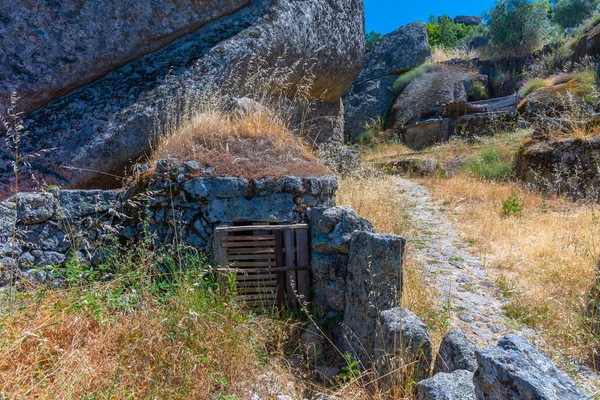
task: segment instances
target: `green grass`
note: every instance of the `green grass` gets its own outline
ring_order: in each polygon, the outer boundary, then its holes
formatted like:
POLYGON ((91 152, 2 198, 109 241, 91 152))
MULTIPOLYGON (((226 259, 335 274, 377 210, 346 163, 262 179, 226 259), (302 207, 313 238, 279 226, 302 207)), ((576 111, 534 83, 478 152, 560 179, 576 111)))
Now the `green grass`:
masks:
POLYGON ((547 86, 547 84, 545 80, 540 78, 536 78, 529 80, 521 89, 519 93, 522 97, 524 97, 535 91, 539 89, 547 86))
POLYGON ((486 181, 506 181, 512 176, 512 165, 506 161, 495 147, 490 147, 483 150, 476 156, 469 161, 466 166, 467 170, 474 176, 486 181))
POLYGON ((404 90, 413 80, 422 75, 430 71, 437 66, 433 63, 425 63, 399 76, 394 83, 391 89, 391 93, 398 94, 404 90))

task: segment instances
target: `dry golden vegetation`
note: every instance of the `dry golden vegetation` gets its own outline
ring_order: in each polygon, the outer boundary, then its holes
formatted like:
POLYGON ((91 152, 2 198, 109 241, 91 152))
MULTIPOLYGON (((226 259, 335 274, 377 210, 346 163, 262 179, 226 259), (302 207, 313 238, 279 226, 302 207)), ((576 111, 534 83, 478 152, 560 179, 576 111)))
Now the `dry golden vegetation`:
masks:
POLYGON ((206 261, 193 253, 185 255, 154 252, 147 248, 139 248, 103 267, 115 272, 114 279, 108 282, 82 266, 70 265, 67 276, 73 286, 69 289, 41 289, 12 296, 3 291, 0 300, 0 394, 8 398, 81 399, 130 399, 134 398, 215 399, 248 398, 252 390, 258 393, 265 390, 264 377, 270 371, 282 381, 287 380, 288 372, 271 361, 282 353, 285 340, 297 331, 295 324, 284 318, 273 318, 269 313, 257 315, 238 304, 225 288, 219 288, 206 273, 206 261), (163 270, 170 264, 174 270, 166 275, 163 270), (179 269, 184 265, 190 269, 186 271, 179 269))
POLYGON ((545 197, 525 189, 514 183, 490 183, 462 175, 447 179, 424 180, 436 199, 442 201, 449 213, 455 217, 459 229, 466 241, 473 245, 496 281, 500 293, 508 302, 506 308, 507 316, 540 331, 548 344, 566 354, 589 361, 600 344, 600 339, 589 331, 589 323, 585 314, 589 292, 595 281, 595 268, 600 252, 600 229, 599 210, 595 204, 575 204, 564 198, 545 197), (501 213, 503 202, 515 193, 522 202, 523 208, 520 216, 505 217, 501 213))
POLYGON ((432 62, 443 62, 448 61, 454 59, 471 60, 476 58, 480 58, 485 57, 480 50, 471 48, 472 47, 466 46, 462 46, 454 48, 450 48, 438 46, 432 48, 432 62))
POLYGON ((323 176, 331 173, 314 156, 307 145, 298 137, 294 135, 287 122, 276 116, 281 114, 272 111, 266 106, 257 102, 251 104, 249 109, 225 113, 222 108, 204 107, 185 123, 167 131, 157 145, 152 155, 153 164, 159 159, 174 158, 199 161, 204 167, 212 167, 216 176, 234 176, 248 178, 256 178, 291 175, 298 176, 323 176))

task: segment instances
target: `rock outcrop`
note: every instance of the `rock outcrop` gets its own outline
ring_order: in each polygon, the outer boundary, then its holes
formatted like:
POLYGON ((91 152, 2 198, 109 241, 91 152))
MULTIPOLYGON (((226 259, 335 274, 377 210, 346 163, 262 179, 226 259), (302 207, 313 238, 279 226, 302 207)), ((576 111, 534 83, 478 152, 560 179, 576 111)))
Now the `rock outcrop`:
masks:
MULTIPOLYGON (((142 58, 136 52, 128 53, 124 46, 122 60, 134 60, 86 86, 71 92, 28 114, 24 120, 24 127, 31 133, 21 141, 22 153, 40 153, 31 166, 39 182, 71 188, 111 188, 120 185, 111 175, 122 176, 125 168, 134 160, 147 152, 164 124, 179 120, 181 110, 187 109, 214 85, 242 91, 249 86, 258 86, 277 95, 321 100, 316 109, 309 110, 306 120, 311 121, 310 134, 318 143, 342 141, 343 123, 340 97, 351 85, 359 73, 364 57, 363 5, 361 0, 277 1, 257 0, 234 13, 220 18, 142 58)), ((10 148, 0 148, 2 180, 10 184, 10 148)), ((213 18, 236 10, 241 3, 228 1, 212 7, 219 12, 213 18)), ((70 27, 79 23, 77 13, 66 13, 61 24, 70 27)), ((50 19, 54 12, 51 8, 42 8, 37 18, 50 19)), ((113 42, 120 42, 119 30, 107 25, 113 42)), ((42 73, 53 73, 42 67, 38 80, 52 79, 42 73)), ((12 74, 18 76, 27 72, 13 67, 12 74)), ((88 40, 85 33, 78 36, 77 42, 88 40)), ((118 26, 132 25, 119 20, 118 26)), ((93 26, 87 35, 96 34, 93 26)), ((23 181, 34 187, 34 181, 23 181)), ((63 43, 57 39, 56 48, 63 43)), ((150 42, 154 32, 149 31, 150 42)), ((7 81, 16 80, 8 75, 7 81)), ((136 51, 142 46, 135 44, 136 51)))
POLYGON ((467 26, 479 26, 483 25, 483 18, 479 16, 456 16, 453 20, 454 23, 459 23, 463 24, 467 26))
POLYGON ((515 159, 515 174, 522 181, 546 192, 566 194, 575 199, 586 197, 597 198, 600 191, 600 172, 598 167, 600 160, 600 137, 585 138, 571 138, 554 140, 549 138, 540 137, 529 141, 520 146, 515 159))
POLYGON ((478 368, 475 372, 473 380, 478 400, 491 399, 507 399, 574 400, 589 399, 577 386, 573 380, 560 370, 547 358, 543 355, 530 343, 522 337, 515 335, 507 335, 498 343, 497 347, 477 351, 478 368))
POLYGON ((356 141, 365 130, 365 124, 380 117, 385 118, 396 97, 397 93, 392 93, 390 89, 399 74, 403 73, 425 62, 431 55, 427 32, 425 24, 421 22, 414 22, 399 29, 383 37, 366 56, 363 68, 358 78, 352 87, 344 97, 345 113, 345 134, 347 139, 356 141))
POLYGON ((441 106, 445 103, 467 100, 467 93, 463 82, 468 80, 468 74, 460 68, 439 65, 411 81, 396 100, 390 113, 390 117, 387 123, 387 127, 399 132, 407 125, 418 120, 423 120, 441 115, 443 110, 441 106))

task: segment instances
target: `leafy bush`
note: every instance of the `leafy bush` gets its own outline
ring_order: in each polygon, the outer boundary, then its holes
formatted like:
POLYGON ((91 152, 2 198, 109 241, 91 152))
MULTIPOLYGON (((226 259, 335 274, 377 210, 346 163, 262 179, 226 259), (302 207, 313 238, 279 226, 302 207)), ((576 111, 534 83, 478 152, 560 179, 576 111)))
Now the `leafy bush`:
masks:
POLYGON ((599 4, 599 0, 555 0, 552 9, 552 21, 564 28, 574 27, 578 25, 588 18, 597 8, 599 4))
POLYGON ((484 150, 467 163, 467 168, 474 176, 487 181, 504 181, 509 179, 512 174, 512 165, 504 160, 496 148, 492 147, 484 150))
POLYGON ((548 18, 549 5, 542 0, 538 2, 531 2, 527 0, 497 0, 494 7, 485 15, 492 44, 497 50, 507 54, 529 53, 538 47, 550 32, 550 26, 548 18))
POLYGON ((513 192, 509 197, 502 202, 502 206, 501 213, 504 216, 518 216, 522 215, 523 207, 523 201, 517 193, 513 192))
POLYGON ((366 51, 368 52, 372 50, 376 43, 382 39, 382 34, 373 30, 372 31, 365 33, 366 43, 366 51))
POLYGON ((524 97, 535 91, 539 89, 547 86, 547 84, 545 80, 540 78, 534 78, 525 83, 524 87, 519 91, 520 96, 524 97))
POLYGON ((398 94, 404 90, 413 80, 422 75, 430 71, 436 67, 436 64, 430 63, 425 63, 399 76, 394 83, 391 88, 391 92, 394 94, 398 94))
POLYGON ((429 38, 429 42, 432 47, 439 46, 450 48, 458 47, 462 44, 464 39, 468 37, 471 32, 479 31, 479 27, 469 26, 459 23, 455 23, 448 15, 444 15, 437 17, 431 14, 429 21, 426 25, 429 38))

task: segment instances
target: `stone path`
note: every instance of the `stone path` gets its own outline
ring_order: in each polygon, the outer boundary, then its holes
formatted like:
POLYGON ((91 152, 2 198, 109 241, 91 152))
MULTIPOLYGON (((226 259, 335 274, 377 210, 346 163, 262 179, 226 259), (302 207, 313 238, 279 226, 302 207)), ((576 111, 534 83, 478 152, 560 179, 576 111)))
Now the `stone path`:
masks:
MULTIPOLYGON (((500 338, 509 333, 515 333, 527 338, 538 347, 546 351, 550 350, 538 333, 530 328, 512 329, 507 326, 502 300, 495 296, 496 291, 492 280, 487 276, 484 264, 475 256, 469 253, 467 246, 460 238, 450 222, 432 200, 426 188, 407 179, 395 177, 396 182, 410 209, 409 213, 414 230, 413 234, 407 238, 412 244, 412 248, 425 271, 430 282, 438 288, 442 299, 448 308, 450 325, 461 329, 477 347, 495 346, 500 338)), ((584 366, 568 363, 578 371, 577 382, 590 393, 600 393, 600 377, 584 366)), ((553 358, 561 355, 553 354, 553 358)))
POLYGON ((484 264, 466 250, 466 246, 454 230, 451 224, 433 202, 426 188, 406 179, 395 178, 410 208, 411 221, 415 229, 414 236, 409 238, 423 267, 428 273, 428 277, 439 289, 442 300, 449 308, 449 318, 451 324, 461 329, 478 347, 495 345, 500 338, 509 333, 518 333, 535 342, 542 340, 535 331, 528 329, 517 331, 508 328, 504 323, 505 317, 501 301, 494 296, 494 285, 486 274, 484 264))

